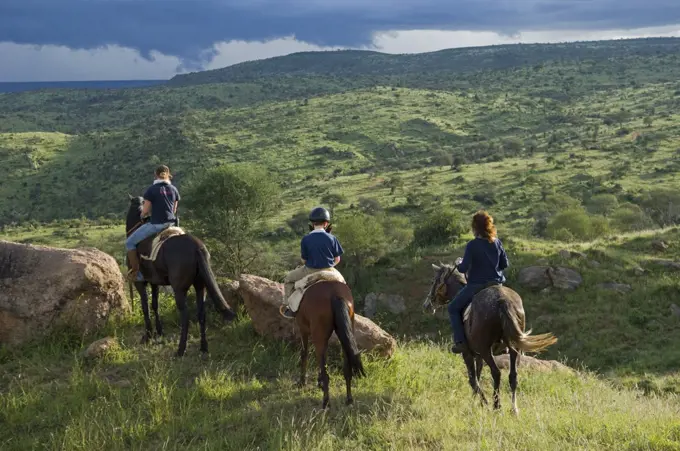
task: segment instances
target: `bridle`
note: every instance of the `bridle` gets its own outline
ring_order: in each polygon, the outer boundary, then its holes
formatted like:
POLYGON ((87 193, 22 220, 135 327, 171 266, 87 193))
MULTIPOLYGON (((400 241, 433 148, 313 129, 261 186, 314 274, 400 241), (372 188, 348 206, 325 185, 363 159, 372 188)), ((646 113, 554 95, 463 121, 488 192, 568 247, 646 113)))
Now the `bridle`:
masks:
POLYGON ((126 232, 126 237, 128 237, 138 229, 143 223, 142 221, 138 221, 133 227, 127 231, 126 232))
MULTIPOLYGON (((447 302, 440 303, 440 302, 435 303, 434 300, 438 300, 446 297, 446 292, 442 293, 442 290, 448 290, 448 280, 454 275, 458 268, 457 265, 452 266, 442 265, 440 266, 444 271, 440 274, 434 282, 427 296, 425 303, 423 305, 423 309, 431 308, 435 313, 437 309, 447 306, 447 302)), ((464 280, 463 285, 467 284, 467 275, 459 271, 464 280)))

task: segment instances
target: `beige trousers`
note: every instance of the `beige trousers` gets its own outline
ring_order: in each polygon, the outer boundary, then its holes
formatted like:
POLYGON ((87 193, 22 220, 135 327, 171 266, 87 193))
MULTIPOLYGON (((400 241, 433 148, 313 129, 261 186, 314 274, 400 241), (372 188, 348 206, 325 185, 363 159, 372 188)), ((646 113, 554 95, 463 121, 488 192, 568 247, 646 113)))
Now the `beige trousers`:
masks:
MULTIPOLYGON (((284 298, 283 303, 287 304, 289 299, 293 292, 295 288, 295 283, 311 274, 325 270, 329 268, 318 269, 310 268, 306 266, 302 266, 290 272, 285 276, 284 281, 284 298)), ((299 306, 299 302, 298 305, 288 305, 288 308, 292 311, 296 311, 299 306)))

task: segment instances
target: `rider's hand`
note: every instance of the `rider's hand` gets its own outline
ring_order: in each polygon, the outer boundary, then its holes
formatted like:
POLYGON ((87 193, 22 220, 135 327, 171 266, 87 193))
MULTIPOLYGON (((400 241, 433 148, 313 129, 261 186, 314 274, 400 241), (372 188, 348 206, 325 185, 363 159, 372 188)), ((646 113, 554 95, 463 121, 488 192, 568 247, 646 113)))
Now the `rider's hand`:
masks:
POLYGON ((463 258, 459 257, 455 260, 455 266, 459 266, 463 261, 463 258))

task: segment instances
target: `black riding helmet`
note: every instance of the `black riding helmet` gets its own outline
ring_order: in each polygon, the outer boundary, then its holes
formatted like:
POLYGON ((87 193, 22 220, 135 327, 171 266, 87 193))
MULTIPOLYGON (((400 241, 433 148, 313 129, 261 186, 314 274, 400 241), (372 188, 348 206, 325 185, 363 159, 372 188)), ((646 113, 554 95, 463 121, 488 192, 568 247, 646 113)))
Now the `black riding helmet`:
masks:
POLYGON ((330 222, 331 219, 329 211, 322 207, 317 207, 312 210, 309 216, 309 222, 315 223, 330 222))

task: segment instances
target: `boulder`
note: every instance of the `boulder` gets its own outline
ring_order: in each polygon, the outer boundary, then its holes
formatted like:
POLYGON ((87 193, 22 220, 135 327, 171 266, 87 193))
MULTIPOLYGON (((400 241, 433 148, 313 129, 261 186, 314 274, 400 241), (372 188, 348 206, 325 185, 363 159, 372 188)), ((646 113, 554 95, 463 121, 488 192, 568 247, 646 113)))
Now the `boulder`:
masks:
POLYGON ((560 257, 564 259, 576 258, 583 259, 587 258, 587 255, 581 252, 574 251, 570 251, 565 249, 566 250, 561 250, 559 253, 560 257))
POLYGON ((650 260, 650 263, 676 270, 680 270, 680 263, 673 261, 669 260, 657 259, 652 259, 654 260, 650 260))
POLYGON ((403 313, 406 309, 405 301, 403 297, 398 295, 389 295, 382 293, 378 294, 374 293, 369 293, 364 300, 364 315, 369 318, 372 318, 379 309, 382 308, 394 314, 398 314, 403 313))
MULTIPOLYGON (((284 318, 279 314, 279 308, 282 303, 284 291, 283 285, 262 277, 251 275, 242 275, 239 281, 238 292, 243 300, 246 310, 251 318, 254 328, 258 334, 288 341, 299 342, 299 332, 295 321, 284 318)), ((396 348, 396 340, 369 319, 355 313, 355 336, 360 350, 371 352, 383 357, 391 357, 396 348)), ((334 332, 331 338, 331 343, 340 344, 334 332)))
POLYGON ((672 304, 670 307, 671 314, 675 316, 680 318, 680 306, 679 306, 676 304, 672 304))
POLYGON ((541 290, 551 287, 567 290, 574 290, 584 281, 579 273, 571 269, 560 267, 553 268, 548 266, 533 266, 521 269, 519 273, 519 283, 530 288, 541 290))
POLYGON ((105 355, 108 351, 120 347, 117 339, 113 337, 107 337, 96 341, 90 344, 83 353, 83 357, 93 359, 101 357, 105 355))
MULTIPOLYGON (((518 369, 526 368, 542 372, 561 371, 570 372, 574 372, 573 369, 557 361, 551 360, 542 360, 525 355, 521 355, 519 358, 518 369)), ((509 369, 510 365, 510 361, 509 354, 502 354, 494 357, 495 362, 500 369, 505 370, 509 369)))
POLYGON ((239 292, 239 281, 231 281, 219 282, 218 285, 221 292, 223 296, 229 305, 235 310, 239 305, 243 304, 243 300, 239 292))
POLYGON ((598 288, 604 290, 615 291, 621 294, 629 293, 632 289, 631 286, 626 284, 612 283, 602 283, 597 285, 598 288))
POLYGON ((662 240, 656 240, 652 242, 652 246, 654 250, 661 252, 665 251, 669 248, 668 244, 662 240))
POLYGON ((84 334, 90 333, 102 327, 113 313, 130 312, 130 306, 124 293, 125 283, 118 265, 114 258, 96 249, 62 249, 0 241, 0 343, 14 345, 22 343, 50 332, 53 328, 68 327, 84 334))

